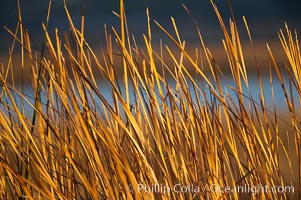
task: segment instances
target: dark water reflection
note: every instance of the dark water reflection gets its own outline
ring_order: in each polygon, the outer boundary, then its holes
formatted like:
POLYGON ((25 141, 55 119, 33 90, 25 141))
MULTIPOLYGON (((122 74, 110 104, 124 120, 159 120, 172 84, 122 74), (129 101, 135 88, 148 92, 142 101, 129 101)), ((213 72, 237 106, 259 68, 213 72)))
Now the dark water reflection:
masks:
MULTIPOLYGON (((128 20, 130 30, 133 34, 138 35, 146 32, 146 25, 145 8, 149 7, 152 19, 159 21, 164 27, 171 27, 170 16, 174 17, 180 26, 181 33, 187 40, 194 41, 197 35, 191 34, 193 24, 190 18, 181 5, 184 4, 189 8, 201 27, 205 36, 208 41, 213 43, 221 38, 221 32, 216 17, 209 0, 204 1, 188 0, 167 0, 163 1, 157 0, 144 0, 140 1, 132 0, 125 0, 125 4, 128 20)), ((298 9, 299 5, 299 1, 295 0, 270 0, 262 1, 258 0, 248 1, 238 1, 232 0, 233 9, 237 18, 237 23, 242 26, 241 16, 245 15, 248 20, 254 36, 259 39, 270 40, 278 39, 276 33, 286 20, 293 29, 301 30, 301 15, 298 9)), ((103 40, 103 23, 118 27, 118 18, 111 13, 114 11, 119 12, 119 1, 89 0, 68 0, 67 4, 71 14, 77 27, 79 27, 82 10, 85 6, 86 26, 86 39, 92 43, 97 44, 103 40)), ((28 0, 21 2, 23 18, 23 24, 29 31, 38 44, 41 43, 43 37, 41 24, 44 22, 47 14, 48 0, 28 0)), ((50 33, 57 27, 62 32, 68 30, 68 21, 63 6, 63 1, 57 0, 53 0, 53 5, 49 25, 50 33)), ((0 6, 0 27, 6 26, 14 30, 17 21, 16 17, 17 11, 16 1, 1 1, 0 6)), ((2 27, 0 30, 0 53, 7 52, 7 49, 12 39, 2 27)), ((230 16, 227 1, 217 0, 215 1, 220 11, 227 22, 230 16)))

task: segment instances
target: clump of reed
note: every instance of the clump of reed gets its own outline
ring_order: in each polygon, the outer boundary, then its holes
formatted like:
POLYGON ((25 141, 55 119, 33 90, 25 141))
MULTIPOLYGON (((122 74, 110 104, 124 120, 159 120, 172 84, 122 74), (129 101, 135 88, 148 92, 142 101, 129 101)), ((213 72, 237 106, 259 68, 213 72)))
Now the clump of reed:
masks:
MULTIPOLYGON (((162 49, 157 52, 153 46, 151 20, 147 10, 148 31, 144 36, 144 44, 136 44, 127 27, 123 1, 120 0, 120 13, 116 14, 120 21, 118 31, 113 27, 105 32, 106 45, 97 53, 85 40, 84 21, 83 15, 80 27, 75 27, 66 5, 65 10, 70 26, 70 34, 64 33, 63 39, 59 36, 61 32, 56 29, 54 35, 50 35, 47 25, 51 8, 51 0, 46 21, 43 25, 45 37, 42 49, 38 51, 33 51, 30 33, 23 27, 20 6, 18 16, 19 22, 15 31, 7 29, 14 39, 7 66, 2 66, 0 77, 1 90, 0 129, 0 199, 203 199, 286 199, 299 198, 301 165, 300 146, 301 59, 297 35, 292 33, 286 26, 285 32, 280 31, 279 37, 288 61, 280 64, 267 44, 267 50, 271 64, 269 69, 271 74, 276 73, 276 78, 270 74, 271 90, 274 95, 273 85, 276 81, 280 83, 286 107, 279 110, 274 102, 272 109, 268 109, 260 71, 258 68, 259 100, 255 100, 249 90, 248 71, 237 26, 233 17, 230 22, 229 31, 215 4, 211 2, 225 36, 221 43, 224 47, 233 84, 229 86, 222 83, 223 76, 221 66, 214 60, 214 55, 206 45, 196 21, 196 33, 199 37, 199 50, 204 58, 187 52, 186 42, 180 36, 176 22, 172 19, 173 30, 167 30, 155 21, 156 26, 172 41, 176 48, 161 45, 162 49), (183 192, 171 191, 166 193, 138 190, 142 183, 147 186, 173 187, 177 184, 184 186, 194 184, 195 188, 213 185, 236 187, 245 185, 254 186, 282 186, 291 185, 295 186, 295 192, 268 192, 260 191, 256 194, 218 191, 183 192), (14 81, 16 67, 20 73, 23 81, 27 67, 31 72, 30 78, 33 91, 31 95, 26 92, 24 81, 18 85, 14 81), (21 47, 20 65, 14 65, 14 48, 21 47), (284 109, 289 115, 284 119, 280 116, 284 109), (104 88, 109 88, 109 95, 104 93, 104 88), (298 99, 293 96, 293 91, 297 91, 298 99), (164 61, 167 56, 172 63, 164 61), (99 83, 99 76, 103 81, 104 85, 99 83), (118 75, 122 70, 122 80, 118 75), (163 56, 163 47, 167 53, 163 56)), ((245 18, 245 25, 252 48, 253 41, 245 18)))

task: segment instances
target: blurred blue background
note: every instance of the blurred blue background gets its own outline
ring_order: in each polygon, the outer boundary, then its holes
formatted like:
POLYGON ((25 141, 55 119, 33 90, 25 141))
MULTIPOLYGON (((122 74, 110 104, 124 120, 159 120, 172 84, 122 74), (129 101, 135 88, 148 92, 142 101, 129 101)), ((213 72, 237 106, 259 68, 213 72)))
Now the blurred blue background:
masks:
MULTIPOLYGON (((196 34, 191 27, 193 26, 192 20, 182 7, 182 3, 186 5, 197 20, 207 42, 214 43, 222 37, 219 25, 209 0, 124 0, 130 31, 136 35, 139 42, 139 35, 146 32, 146 25, 145 8, 149 7, 152 19, 159 21, 165 27, 170 27, 170 16, 174 17, 181 29, 181 33, 184 38, 193 42, 196 38, 196 34)), ((232 0, 232 5, 238 24, 243 25, 241 18, 242 15, 246 16, 252 33, 254 38, 261 40, 268 40, 277 39, 277 31, 283 27, 285 20, 292 29, 297 29, 300 33, 301 27, 301 22, 300 1, 294 0, 232 0)), ((88 40, 92 43, 102 42, 103 36, 103 27, 104 23, 118 27, 118 19, 111 11, 119 12, 119 0, 67 0, 67 4, 74 21, 79 27, 81 14, 83 6, 85 7, 86 19, 86 35, 88 40)), ((34 37, 37 43, 43 40, 41 24, 45 21, 49 0, 20 0, 21 3, 24 25, 34 37)), ((11 1, 1 1, 0 6, 0 52, 6 51, 12 39, 2 26, 6 26, 14 31, 17 20, 16 16, 17 12, 17 0, 11 1)), ((49 30, 53 30, 57 27, 61 30, 68 31, 68 23, 63 6, 63 0, 53 0, 53 5, 50 19, 49 30)), ((230 16, 228 4, 226 0, 214 0, 226 21, 230 16)), ((159 30, 154 27, 153 31, 159 30)))
MULTIPOLYGON (((149 7, 151 18, 160 22, 163 26, 172 31, 170 16, 172 16, 176 19, 182 38, 191 44, 197 44, 197 34, 193 22, 190 17, 183 8, 182 4, 186 5, 198 22, 206 43, 213 46, 219 43, 219 47, 222 49, 220 42, 223 37, 219 23, 209 0, 124 0, 125 6, 130 32, 134 34, 138 42, 142 40, 142 33, 147 33, 146 7, 149 7)), ((300 1, 294 0, 232 0, 232 5, 237 22, 240 28, 240 37, 247 39, 247 35, 243 26, 242 15, 246 16, 254 40, 261 41, 264 46, 266 42, 272 43, 278 40, 277 32, 284 27, 284 22, 287 22, 291 29, 296 29, 301 35, 301 20, 300 1)), ((67 4, 75 24, 79 29, 82 10, 85 6, 86 25, 85 34, 89 43, 97 47, 104 42, 104 23, 106 23, 108 28, 111 26, 118 28, 119 20, 111 11, 119 12, 119 0, 68 0, 67 4)), ((20 0, 21 2, 23 21, 24 25, 29 31, 37 46, 32 48, 41 49, 43 38, 42 22, 45 22, 49 0, 20 0)), ((17 22, 17 0, 9 1, 0 1, 0 62, 3 62, 13 39, 2 27, 6 26, 14 32, 17 22)), ((64 31, 68 31, 69 24, 64 9, 62 0, 53 0, 53 2, 49 24, 49 30, 54 36, 54 29, 58 27, 61 35, 64 31)), ((229 22, 230 14, 227 0, 214 0, 223 17, 225 22, 229 22)), ((152 30, 155 39, 164 39, 164 35, 153 23, 152 30)), ((270 87, 268 78, 265 78, 264 85, 267 91, 270 87)), ((258 86, 257 79, 252 79, 254 84, 252 84, 253 88, 258 86)), ((257 53, 265 56, 264 50, 257 53)), ((252 89, 253 92, 257 95, 258 90, 252 89)), ((281 91, 280 86, 278 86, 276 91, 281 91)), ((30 86, 27 93, 31 93, 31 87, 30 86)), ((169 42, 166 39, 164 43, 169 42)), ((15 49, 17 52, 20 48, 15 49)))

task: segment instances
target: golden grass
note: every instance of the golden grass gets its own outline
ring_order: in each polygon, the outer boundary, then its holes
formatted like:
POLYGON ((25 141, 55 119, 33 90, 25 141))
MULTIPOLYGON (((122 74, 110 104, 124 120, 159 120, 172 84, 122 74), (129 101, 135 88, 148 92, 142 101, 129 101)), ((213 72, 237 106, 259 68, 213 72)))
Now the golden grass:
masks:
MULTIPOLYGON (((47 24, 50 16, 51 0, 46 21, 43 25, 45 36, 43 47, 39 53, 32 50, 30 34, 23 28, 20 6, 18 16, 19 22, 15 31, 7 30, 13 37, 14 41, 7 66, 2 66, 0 77, 1 90, 0 129, 0 193, 1 199, 203 199, 299 199, 301 164, 300 148, 301 58, 297 35, 292 33, 286 25, 285 31, 279 31, 279 37, 288 62, 279 64, 268 44, 266 49, 271 63, 269 70, 277 75, 277 79, 270 74, 271 91, 274 95, 274 82, 280 82, 286 108, 278 108, 275 103, 273 109, 269 109, 266 100, 254 45, 245 17, 244 20, 254 54, 255 67, 258 71, 258 80, 260 89, 259 102, 253 99, 249 90, 248 68, 238 30, 233 16, 228 30, 215 4, 211 2, 224 34, 223 46, 226 54, 229 68, 234 85, 229 86, 222 83, 223 75, 214 55, 206 45, 196 21, 196 33, 199 37, 200 47, 195 55, 187 51, 186 42, 181 38, 175 19, 170 19, 174 28, 173 33, 161 26, 159 22, 154 22, 177 48, 162 45, 160 50, 156 51, 153 47, 151 19, 147 9, 148 30, 140 47, 130 35, 127 25, 123 1, 120 0, 120 13, 115 13, 120 20, 120 32, 113 27, 111 32, 105 27, 106 46, 99 52, 94 51, 85 40, 83 15, 81 27, 75 28, 66 5, 65 8, 71 31, 70 35, 64 33, 64 38, 59 37, 59 30, 55 29, 55 35, 49 35, 47 24), (295 186, 295 192, 267 192, 261 191, 255 194, 247 193, 217 191, 185 192, 170 191, 166 193, 150 191, 140 188, 142 184, 148 186, 158 185, 162 188, 172 188, 176 185, 193 185, 200 188, 211 184, 233 187, 254 186, 295 186), (15 82, 15 68, 19 68, 23 77, 26 70, 30 69, 33 99, 25 93, 23 78, 20 89, 15 82), (13 49, 18 44, 21 48, 21 65, 14 65, 13 49), (96 74, 100 74, 106 85, 99 84, 96 74), (110 97, 102 91, 104 87, 110 87, 110 97), (123 79, 119 79, 116 75, 122 69, 123 79), (292 91, 298 92, 298 99, 295 98, 292 91), (25 112, 26 107, 30 107, 30 113, 25 112), (165 63, 166 56, 172 63, 165 63), (232 91, 236 95, 231 95, 226 91, 232 91), (163 58, 163 47, 166 53, 163 58)), ((278 100, 272 95, 273 102, 278 100)))

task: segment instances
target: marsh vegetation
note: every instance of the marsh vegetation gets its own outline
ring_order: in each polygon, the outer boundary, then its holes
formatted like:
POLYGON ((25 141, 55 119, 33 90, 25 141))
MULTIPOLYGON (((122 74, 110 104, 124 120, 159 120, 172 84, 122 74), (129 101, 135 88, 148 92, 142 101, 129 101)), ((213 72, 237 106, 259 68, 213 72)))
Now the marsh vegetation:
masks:
POLYGON ((138 44, 128 29, 123 1, 120 0, 120 13, 114 13, 120 19, 120 27, 104 27, 106 44, 98 51, 93 50, 85 38, 85 19, 83 14, 79 28, 75 25, 65 4, 65 13, 70 25, 69 30, 48 30, 48 20, 51 12, 51 0, 47 17, 43 25, 44 41, 41 50, 35 50, 30 33, 22 23, 21 10, 19 6, 18 23, 15 30, 5 28, 14 39, 7 64, 2 66, 0 77, 1 92, 0 101, 0 199, 227 199, 300 199, 299 193, 301 170, 300 106, 301 100, 301 58, 297 34, 284 25, 284 29, 279 31, 279 42, 286 57, 285 61, 279 62, 267 43, 265 49, 269 63, 266 67, 264 80, 257 62, 256 51, 246 19, 242 18, 249 37, 248 43, 252 48, 253 66, 249 66, 245 59, 244 49, 234 17, 225 23, 215 4, 211 2, 223 32, 224 37, 220 44, 224 50, 228 62, 218 63, 204 40, 198 25, 191 14, 191 19, 195 24, 195 32, 199 39, 197 47, 193 52, 187 50, 188 45, 181 36, 176 21, 171 17, 172 30, 167 30, 146 11, 147 32, 143 35, 144 44, 138 44), (149 187, 172 188, 177 185, 185 186, 194 184, 194 188, 212 185, 235 187, 253 186, 294 186, 294 192, 289 191, 246 193, 218 191, 186 192, 156 192, 142 188, 142 184, 149 187), (172 42, 172 46, 152 41, 152 29, 154 25, 172 42), (258 94, 251 93, 252 80, 258 82, 258 94), (29 76, 31 91, 26 90, 25 76, 29 76), (18 47, 21 53, 16 62, 14 52, 18 47), (279 97, 285 102, 281 107, 277 104, 279 97), (249 69, 257 74, 250 80, 249 69), (268 81, 269 88, 263 89, 264 81, 268 81), (30 77, 26 72, 30 70, 30 77))

